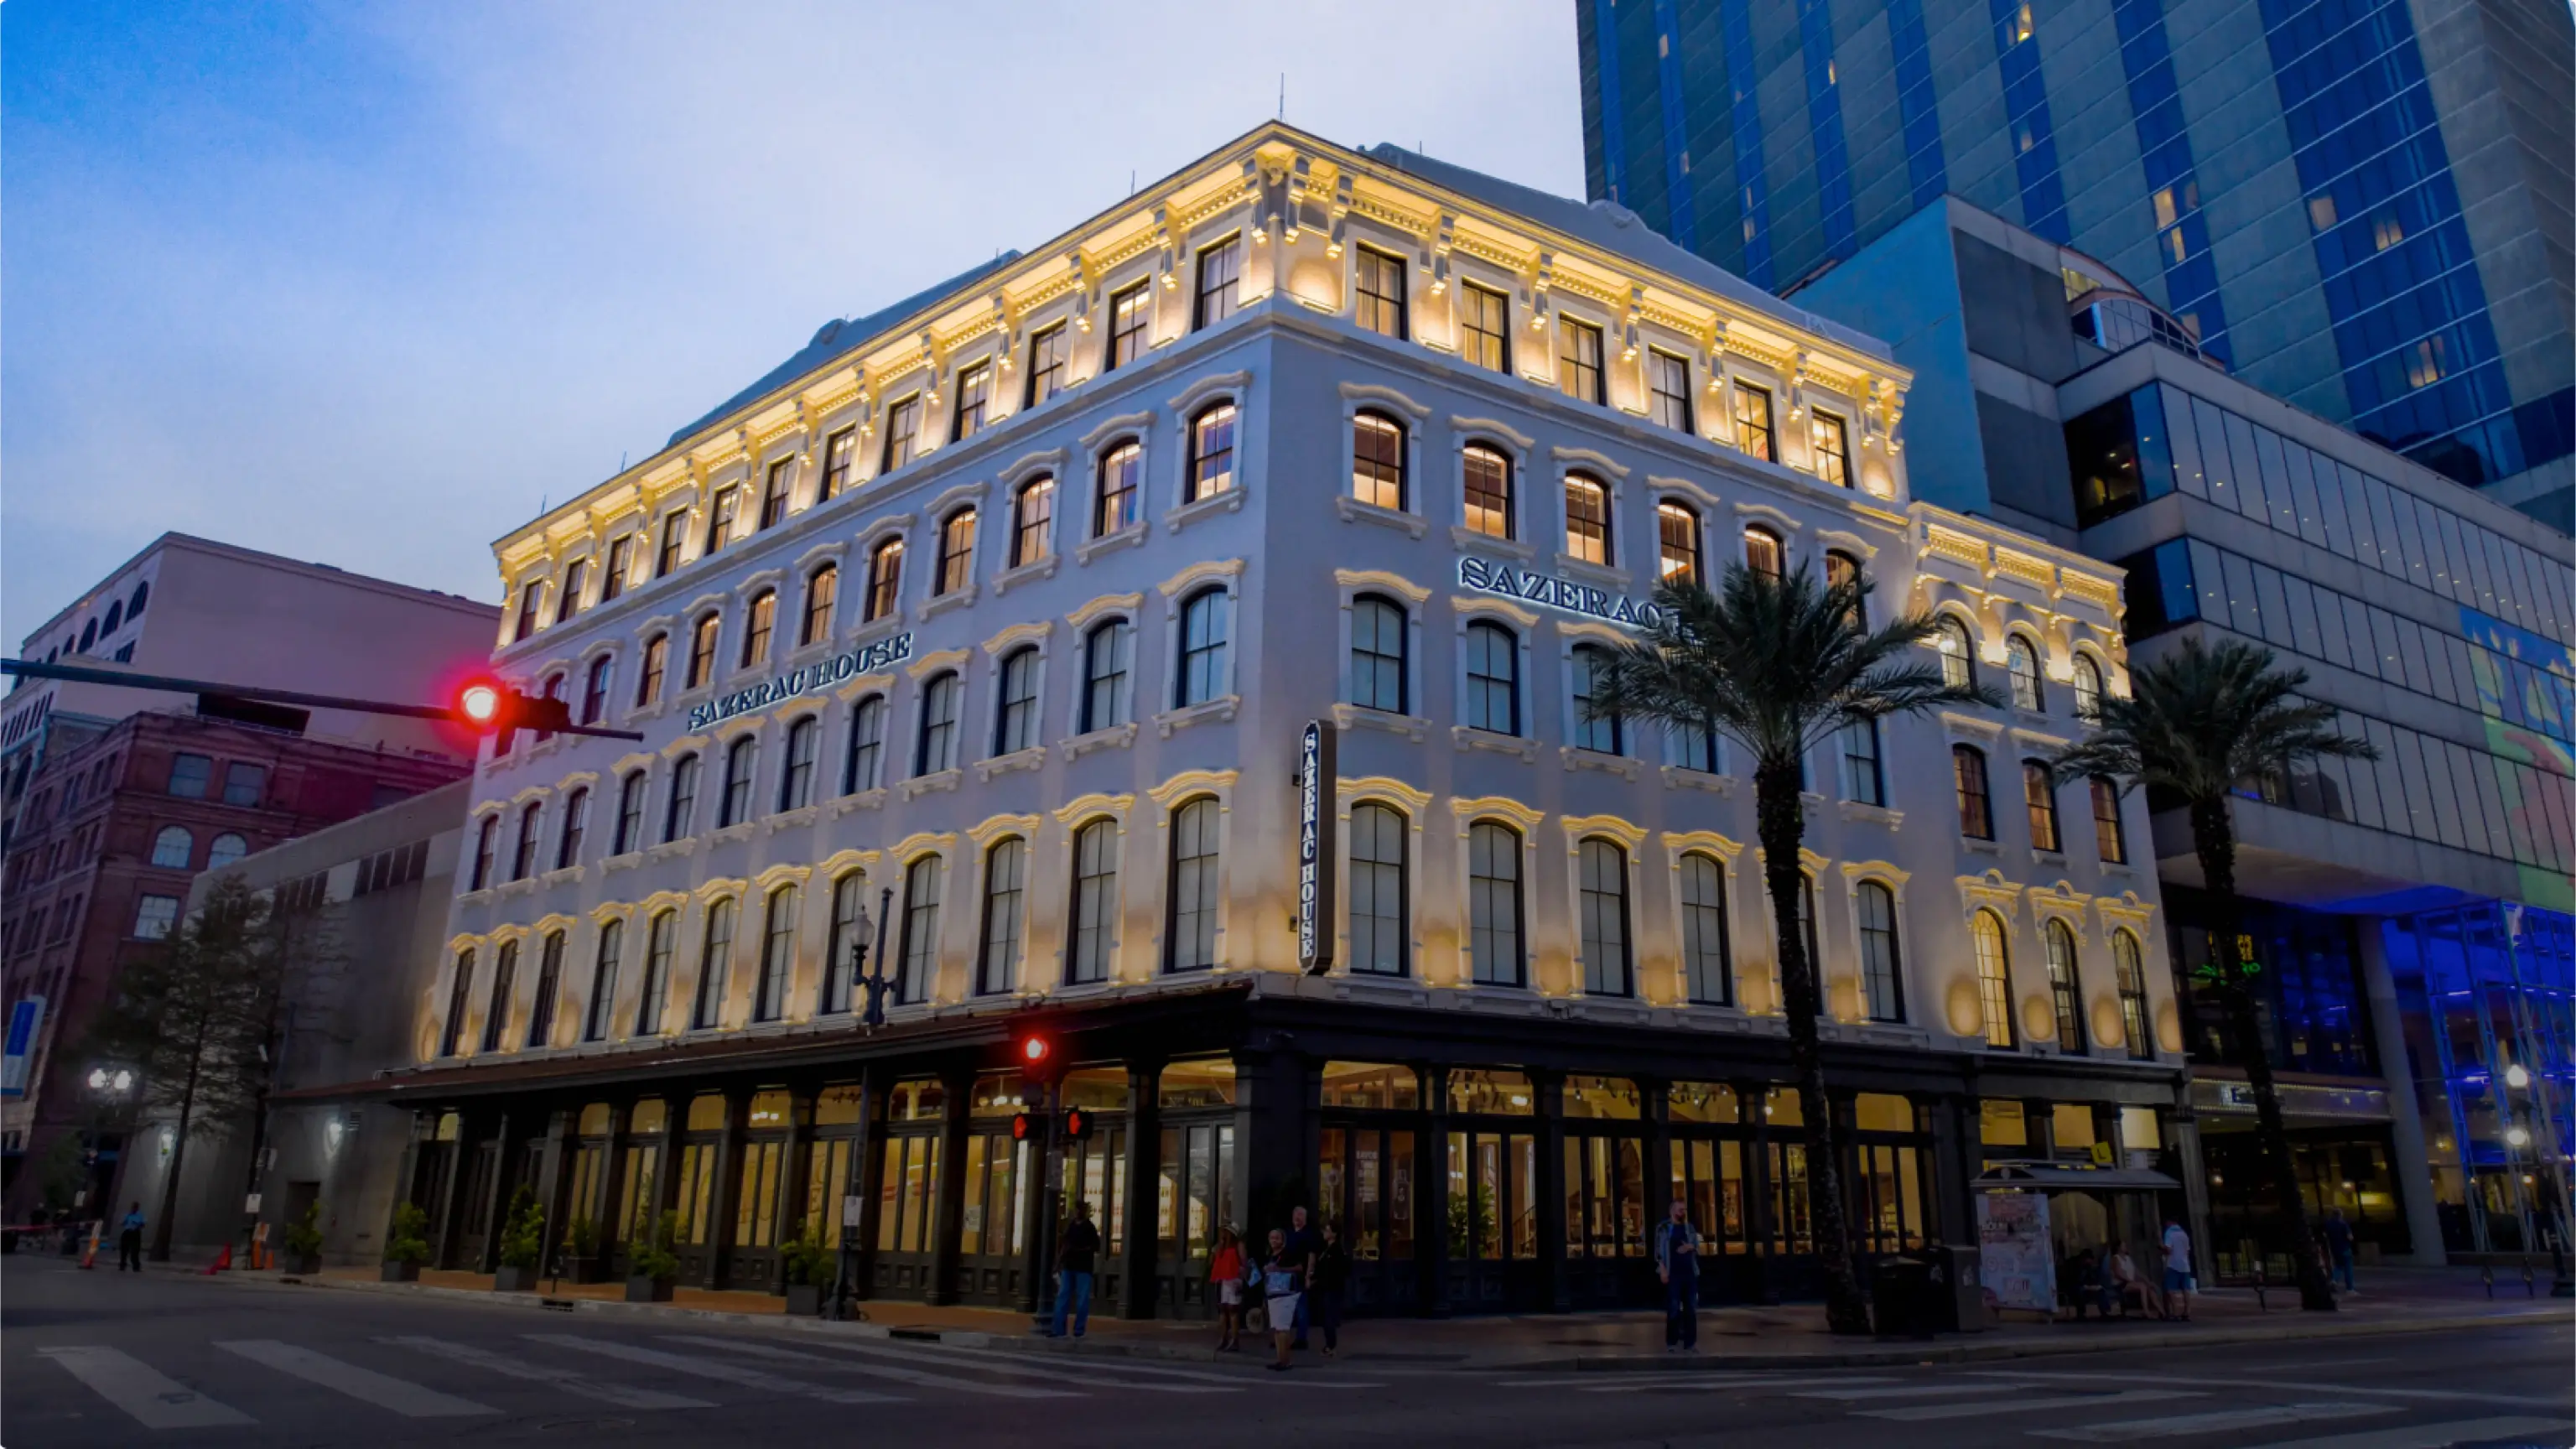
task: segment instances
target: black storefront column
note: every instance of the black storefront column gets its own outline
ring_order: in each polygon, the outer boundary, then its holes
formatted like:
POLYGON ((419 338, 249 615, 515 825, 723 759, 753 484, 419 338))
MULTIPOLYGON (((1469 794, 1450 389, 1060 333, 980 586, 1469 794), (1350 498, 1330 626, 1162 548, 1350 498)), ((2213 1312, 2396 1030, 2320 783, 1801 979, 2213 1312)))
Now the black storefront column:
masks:
POLYGON ((493 1140, 494 1158, 486 1187, 481 1217, 485 1225, 476 1262, 470 1265, 469 1271, 492 1272, 496 1266, 505 1206, 508 1200, 516 1148, 521 1140, 514 1132, 514 1125, 524 1121, 526 1113, 505 1110, 498 1114, 493 1140))
POLYGON ((570 1150, 568 1144, 575 1123, 576 1109, 557 1108, 548 1113, 536 1183, 532 1185, 542 1219, 539 1272, 550 1271, 564 1241, 566 1221, 564 1197, 568 1175, 565 1169, 570 1150))
POLYGON ((405 1206, 416 1203, 421 1191, 420 1175, 426 1156, 425 1150, 435 1129, 435 1113, 412 1113, 412 1126, 403 1153, 396 1182, 399 1187, 390 1206, 381 1241, 388 1248, 394 1237, 394 1220, 405 1206))
POLYGON ((437 1216, 434 1226, 437 1236, 431 1261, 433 1267, 454 1268, 467 1205, 467 1189, 471 1176, 471 1158, 481 1151, 475 1116, 459 1110, 457 1138, 445 1146, 449 1157, 443 1201, 433 1209, 437 1216))
POLYGON ((1645 1174, 1643 1210, 1644 1226, 1650 1234, 1668 1220, 1670 1204, 1678 1194, 1673 1191, 1674 1175, 1672 1168, 1673 1143, 1669 1114, 1669 1083, 1659 1080, 1639 1079, 1640 1106, 1645 1128, 1645 1174))
POLYGON ((1427 1141, 1416 1154, 1417 1254, 1422 1281, 1420 1299, 1427 1317, 1446 1318, 1453 1312, 1450 1290, 1448 1227, 1449 1199, 1445 1177, 1450 1125, 1449 1113, 1448 1068, 1430 1065, 1422 1070, 1422 1084, 1427 1108, 1427 1141))
POLYGON ((1974 1245, 1979 1241, 1974 1202, 1974 1180, 1982 1168, 1978 1110, 1975 1098, 1946 1093, 1933 1101, 1931 1108, 1932 1137, 1931 1172, 1936 1215, 1935 1241, 1956 1245, 1974 1245))
POLYGON ((875 1275, 874 1255, 882 1212, 882 1165, 886 1075, 876 1067, 865 1068, 861 1077, 861 1110, 853 1142, 848 1191, 860 1196, 860 1222, 855 1229, 844 1228, 845 1242, 855 1233, 855 1241, 850 1243, 851 1296, 861 1298, 872 1296, 875 1275))
POLYGON ((594 1270, 604 1279, 614 1276, 614 1261, 628 1225, 617 1220, 617 1211, 622 1199, 625 1173, 624 1152, 630 1137, 632 1101, 612 1103, 607 1132, 603 1141, 600 1181, 597 1187, 595 1227, 598 1262, 594 1270))
POLYGON ((1768 1119, 1768 1084, 1760 1081, 1738 1081, 1736 1085, 1740 1114, 1753 1128, 1747 1142, 1744 1181, 1748 1200, 1746 1216, 1753 1268, 1749 1296, 1760 1305, 1777 1305, 1781 1299, 1774 1257, 1786 1234, 1786 1223, 1780 1222, 1771 1181, 1771 1134, 1768 1119))
POLYGON ((924 1295, 924 1302, 935 1305, 955 1302, 965 1184, 964 1165, 974 1078, 971 1068, 952 1068, 942 1073, 944 1114, 941 1129, 940 1178, 933 1188, 934 1200, 931 1281, 924 1295))
POLYGON ((1238 1092, 1237 1116, 1241 1147, 1237 1168, 1246 1229, 1265 1243, 1268 1229, 1290 1230, 1295 1207, 1307 1207, 1311 1227, 1319 1215, 1308 1165, 1302 1085, 1305 1075, 1303 1058, 1293 1051, 1275 1049, 1261 1052, 1239 1052, 1236 1057, 1238 1092))
POLYGON ((746 1088, 729 1088, 724 1092, 725 1118, 723 1130, 718 1139, 708 1220, 703 1226, 708 1236, 703 1285, 711 1290, 725 1285, 739 1187, 740 1165, 750 1093, 746 1088))
POLYGON ((1160 1167, 1159 1087, 1160 1061, 1135 1061, 1128 1066, 1129 1101, 1124 1196, 1119 1210, 1125 1215, 1123 1238, 1125 1249, 1120 1298, 1115 1310, 1121 1318, 1139 1320, 1155 1317, 1161 1245, 1156 1238, 1157 1175, 1160 1167))
MULTIPOLYGON (((777 1192, 781 1222, 772 1225, 783 1253, 777 1282, 784 1286, 783 1247, 799 1236, 808 1225, 798 1210, 808 1199, 807 1178, 810 1169, 811 1143, 816 1139, 814 1090, 791 1087, 787 1138, 782 1154, 777 1192)), ((812 1226, 819 1235, 826 1231, 828 1215, 835 1219, 840 1208, 836 1199, 821 1203, 812 1226)))
POLYGON ((1572 1307, 1572 1285, 1567 1257, 1568 1229, 1565 1217, 1567 1185, 1564 1179, 1565 1143, 1561 1072, 1529 1072, 1538 1118, 1539 1238, 1543 1255, 1544 1307, 1551 1312, 1569 1312, 1572 1307))
MULTIPOLYGON (((676 1084, 664 1097, 664 1129, 657 1159, 658 1167, 645 1231, 648 1242, 658 1235, 664 1213, 672 1210, 679 1201, 682 1140, 689 1105, 695 1093, 686 1087, 676 1084)), ((675 1254, 680 1245, 675 1242, 671 1246, 675 1254)))

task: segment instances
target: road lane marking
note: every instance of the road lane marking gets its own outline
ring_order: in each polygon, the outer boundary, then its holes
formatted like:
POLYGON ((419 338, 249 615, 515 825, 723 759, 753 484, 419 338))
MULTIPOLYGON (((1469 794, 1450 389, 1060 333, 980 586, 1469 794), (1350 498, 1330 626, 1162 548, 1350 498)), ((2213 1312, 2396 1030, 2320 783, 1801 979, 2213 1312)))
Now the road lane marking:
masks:
POLYGON ((1880 1387, 1802 1391, 1787 1396, 1802 1399, 1848 1401, 1864 1401, 1919 1397, 1951 1396, 2002 1392, 2033 1387, 2027 1383, 2004 1381, 1987 1381, 1974 1383, 1937 1383, 1880 1387))
POLYGON ((2555 1442, 2568 1440, 2570 1424, 2566 1418, 2499 1417, 2379 1430, 2297 1440, 2251 1447, 2255 1449, 2443 1449, 2450 1445, 2525 1436, 2556 1435, 2555 1442))
POLYGON ((378 1337, 378 1343, 428 1354, 512 1378, 545 1383, 576 1395, 631 1409, 655 1411, 717 1407, 712 1402, 645 1388, 595 1381, 569 1370, 520 1361, 477 1347, 424 1336, 378 1337))
MULTIPOLYGON (((2466 1391, 2398 1388, 2373 1385, 2232 1377, 2220 1379, 2193 1379, 2208 1389, 2255 1388, 2331 1394, 2357 1394, 2431 1400, 2463 1400, 2477 1403, 2506 1404, 2543 1408, 2560 1408, 2571 1402, 2569 1397, 2522 1396, 2466 1391)), ((2101 1382, 2100 1374, 1982 1371, 1976 1376, 2056 1382, 2101 1382)))
POLYGON ((299 1346, 275 1340, 216 1341, 213 1346, 289 1375, 410 1418, 459 1417, 498 1413, 494 1408, 338 1360, 299 1346))
POLYGON ((779 1362, 814 1364, 841 1371, 875 1376, 918 1386, 946 1389, 971 1394, 1012 1399, 1065 1399, 1086 1397, 1073 1391, 991 1382, 917 1369, 831 1358, 761 1343, 710 1336, 686 1335, 662 1335, 660 1341, 748 1355, 779 1362))
MULTIPOLYGON (((995 1355, 990 1359, 977 1361, 975 1367, 1004 1375, 1149 1392, 1185 1394, 1217 1394, 1241 1392, 1243 1383, 1206 1384, 1197 1382, 1166 1383, 1113 1376, 1141 1371, 1130 1365, 1105 1362, 1079 1372, 999 1361, 1011 1355, 995 1355)), ((911 1362, 954 1365, 957 1350, 897 1348, 872 1342, 826 1341, 814 1346, 911 1362)), ((1141 1372, 1185 1372, 1189 1371, 1145 1369, 1141 1372)), ((1224 1375, 1192 1375, 1198 1377, 1224 1378, 1224 1375)))
POLYGON ((37 1355, 52 1360, 101 1397, 149 1429, 225 1427, 256 1423, 253 1418, 189 1389, 117 1349, 100 1346, 39 1347, 37 1355))
POLYGON ((1988 1402, 1942 1404, 1856 1411, 1856 1416, 1903 1422, 1918 1422, 2022 1414, 2061 1408, 2093 1409, 2124 1403, 2160 1403, 2175 1399, 2201 1396, 2191 1391, 2131 1390, 2102 1394, 2048 1398, 2009 1398, 1988 1402))
POLYGON ((2289 1403, 2136 1420, 2114 1421, 2070 1428, 2031 1430, 2033 1436, 2093 1443, 2122 1443, 2151 1438, 2236 1431, 2243 1429, 2402 1412, 2399 1406, 2383 1404, 2326 1403, 2289 1403))
POLYGON ((910 1402, 905 1397, 859 1390, 839 1389, 725 1363, 717 1363, 612 1341, 567 1334, 523 1334, 532 1342, 620 1359, 775 1394, 796 1394, 838 1404, 858 1404, 910 1402))
MULTIPOLYGON (((1122 1361, 1113 1366, 1103 1364, 1103 1371, 1192 1382, 1217 1383, 1238 1388, 1261 1382, 1244 1373, 1174 1368, 1122 1361)), ((920 1350, 987 1361, 1025 1363, 1036 1355, 1008 1350, 983 1349, 943 1344, 935 1350, 920 1350)), ((1384 1387, 1383 1383, 1314 1378, 1271 1380, 1272 1384, 1287 1383, 1315 1389, 1367 1389, 1384 1387)), ((882 1340, 858 1339, 835 1342, 829 1345, 869 1353, 898 1353, 882 1340)), ((1267 1358, 1247 1357, 1247 1364, 1266 1362, 1267 1358)))
MULTIPOLYGON (((1497 1380, 1497 1386, 1525 1388, 1568 1388, 1592 1392, 1612 1392, 1653 1387, 1683 1387, 1709 1389, 1756 1388, 1817 1382, 1817 1374, 1744 1373, 1675 1371, 1639 1372, 1598 1371, 1497 1380)), ((1849 1385, 1897 1383, 1897 1379, 1865 1376, 1834 1380, 1849 1385)))

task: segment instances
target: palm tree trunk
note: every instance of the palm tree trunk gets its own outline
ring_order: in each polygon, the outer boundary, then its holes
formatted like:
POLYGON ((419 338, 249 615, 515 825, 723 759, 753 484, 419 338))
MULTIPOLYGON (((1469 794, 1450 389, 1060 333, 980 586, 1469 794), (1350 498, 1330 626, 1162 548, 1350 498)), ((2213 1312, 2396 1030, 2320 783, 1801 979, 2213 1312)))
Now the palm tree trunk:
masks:
POLYGON ((2256 1104, 2258 1140, 2276 1209, 2291 1229, 2290 1250, 2303 1310, 2334 1311, 2337 1306, 2321 1261, 2282 1116, 2276 1079, 2264 1044, 2253 995, 2239 957, 2241 911, 2234 875, 2235 847, 2227 800, 2195 802, 2190 815, 2197 855, 2212 902, 2215 919, 2212 946, 2214 976, 2236 1048, 2237 1064, 2245 1073, 2256 1104))
POLYGON ((1799 767, 1793 762, 1760 766, 1756 771, 1757 821, 1779 952, 1781 986, 1804 1128, 1809 1215, 1825 1286, 1828 1328, 1836 1334, 1866 1335, 1871 1331, 1868 1308, 1856 1278, 1845 1221, 1839 1158, 1821 1062, 1819 1023, 1823 1005, 1817 964, 1808 958, 1800 914, 1803 821, 1799 767))

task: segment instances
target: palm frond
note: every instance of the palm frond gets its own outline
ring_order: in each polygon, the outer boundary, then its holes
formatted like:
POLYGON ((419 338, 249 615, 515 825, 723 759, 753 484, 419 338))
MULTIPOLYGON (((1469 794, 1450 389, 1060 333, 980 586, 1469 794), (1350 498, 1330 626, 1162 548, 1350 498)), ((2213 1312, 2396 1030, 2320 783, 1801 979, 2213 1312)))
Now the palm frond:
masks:
POLYGON ((2091 737, 2053 757, 2051 766, 2065 775, 2108 775, 2126 788, 2166 789, 2192 803, 2219 800, 2255 779, 2284 774, 2323 758, 2377 759, 2376 748, 2337 729, 2338 710, 2299 695, 2308 678, 2302 669, 2278 667, 2272 651, 2234 639, 2207 646, 2195 636, 2171 653, 2132 670, 2129 698, 2105 697, 2091 737))

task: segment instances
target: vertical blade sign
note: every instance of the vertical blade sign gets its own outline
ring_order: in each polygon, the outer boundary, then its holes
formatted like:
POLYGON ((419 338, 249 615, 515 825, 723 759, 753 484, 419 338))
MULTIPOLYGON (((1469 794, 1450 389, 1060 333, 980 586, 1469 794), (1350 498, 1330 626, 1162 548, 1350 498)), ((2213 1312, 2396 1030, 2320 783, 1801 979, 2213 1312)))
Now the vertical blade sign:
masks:
POLYGON ((1301 739, 1300 761, 1298 927, 1299 961, 1308 974, 1323 974, 1333 965, 1334 872, 1337 813, 1337 730, 1333 724, 1321 720, 1308 722, 1301 739))

